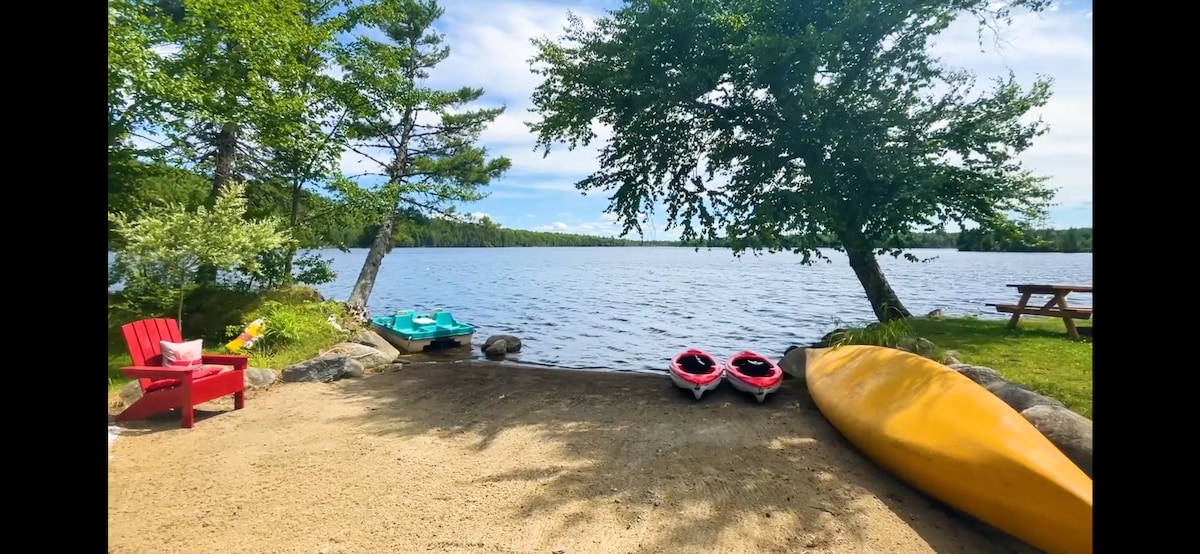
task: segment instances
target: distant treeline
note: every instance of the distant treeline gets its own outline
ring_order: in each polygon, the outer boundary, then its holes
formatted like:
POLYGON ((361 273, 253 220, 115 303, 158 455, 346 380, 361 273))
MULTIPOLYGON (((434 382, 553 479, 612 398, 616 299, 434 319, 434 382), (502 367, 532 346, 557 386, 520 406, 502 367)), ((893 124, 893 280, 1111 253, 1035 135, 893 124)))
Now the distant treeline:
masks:
POLYGON ((1016 233, 982 232, 978 230, 969 230, 958 234, 954 245, 961 251, 1002 252, 1062 252, 1067 253, 1092 252, 1092 228, 1070 228, 1063 230, 1052 229, 1026 230, 1016 233))
MULTIPOLYGON (((1064 230, 1050 229, 1028 229, 1011 232, 984 232, 977 230, 971 230, 960 233, 951 232, 911 233, 899 238, 901 243, 910 248, 954 248, 960 251, 995 252, 1056 252, 1071 253, 1092 252, 1092 228, 1072 228, 1064 230)), ((715 247, 730 247, 729 240, 719 239, 711 241, 699 241, 682 244, 686 246, 715 247)), ((835 247, 837 242, 831 237, 820 237, 817 242, 821 247, 835 247)), ((788 241, 785 237, 783 242, 786 247, 788 241)))
MULTIPOLYGON (((431 217, 411 209, 402 213, 393 233, 393 247, 431 247, 648 246, 729 247, 729 241, 721 239, 701 242, 654 241, 523 230, 505 228, 487 218, 476 221, 458 221, 431 217)), ((132 163, 126 166, 109 166, 109 211, 136 213, 144 205, 155 202, 173 202, 187 206, 197 206, 207 198, 211 185, 207 180, 186 170, 159 164, 132 163)), ((1056 252, 1092 252, 1092 228, 1061 230, 1029 230, 1013 233, 967 231, 962 233, 911 233, 899 238, 909 248, 956 248, 963 251, 1056 252)), ((369 248, 378 227, 351 210, 340 209, 325 197, 305 190, 302 194, 296 237, 304 248, 369 248)), ((285 217, 290 200, 285 190, 273 183, 255 183, 248 191, 252 215, 285 217)), ((817 244, 827 247, 836 246, 832 237, 822 237, 817 244)))

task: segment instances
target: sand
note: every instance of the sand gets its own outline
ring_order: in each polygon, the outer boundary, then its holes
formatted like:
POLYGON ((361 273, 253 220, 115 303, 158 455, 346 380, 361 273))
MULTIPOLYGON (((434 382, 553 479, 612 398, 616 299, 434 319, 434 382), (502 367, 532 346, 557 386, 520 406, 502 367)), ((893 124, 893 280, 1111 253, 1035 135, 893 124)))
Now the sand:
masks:
POLYGON ((564 371, 478 363, 408 365, 398 371, 328 384, 287 384, 249 395, 247 408, 233 413, 231 401, 208 403, 191 431, 178 428, 178 418, 127 424, 110 448, 108 519, 109 553, 405 553, 409 552, 614 554, 623 553, 993 553, 1030 551, 1012 539, 932 502, 878 469, 844 441, 801 392, 786 387, 763 404, 722 387, 697 402, 659 376, 564 371))

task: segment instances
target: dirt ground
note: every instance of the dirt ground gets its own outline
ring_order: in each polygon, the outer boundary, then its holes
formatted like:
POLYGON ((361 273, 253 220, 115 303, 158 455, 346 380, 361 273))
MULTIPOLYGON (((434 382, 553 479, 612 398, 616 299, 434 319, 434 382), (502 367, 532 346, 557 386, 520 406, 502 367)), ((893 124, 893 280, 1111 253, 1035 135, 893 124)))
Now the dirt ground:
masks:
POLYGON ((130 423, 110 450, 108 518, 109 553, 406 553, 410 552, 615 554, 624 553, 1005 553, 1030 551, 1013 539, 946 510, 879 470, 845 442, 802 393, 785 387, 762 405, 723 387, 697 402, 663 377, 564 371, 478 363, 408 365, 398 371, 330 384, 287 384, 249 395, 246 409, 232 413, 229 400, 205 405, 193 430, 179 429, 177 419, 130 423))

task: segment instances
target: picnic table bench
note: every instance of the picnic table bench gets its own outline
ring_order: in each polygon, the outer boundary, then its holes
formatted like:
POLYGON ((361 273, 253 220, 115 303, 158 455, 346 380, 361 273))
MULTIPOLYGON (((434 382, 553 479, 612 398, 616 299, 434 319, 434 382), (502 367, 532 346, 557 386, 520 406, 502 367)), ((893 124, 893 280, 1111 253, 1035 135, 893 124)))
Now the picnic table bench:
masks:
POLYGON ((1080 335, 1074 321, 1091 319, 1093 311, 1091 307, 1070 307, 1065 298, 1072 292, 1092 294, 1092 285, 1019 284, 1009 284, 1008 287, 1016 288, 1021 295, 1018 304, 988 303, 987 306, 995 308, 998 313, 1012 313, 1007 328, 1015 329, 1020 318, 1023 314, 1062 318, 1068 334, 1072 339, 1079 339, 1080 335), (1040 307, 1029 306, 1028 303, 1032 295, 1047 295, 1053 297, 1040 307))

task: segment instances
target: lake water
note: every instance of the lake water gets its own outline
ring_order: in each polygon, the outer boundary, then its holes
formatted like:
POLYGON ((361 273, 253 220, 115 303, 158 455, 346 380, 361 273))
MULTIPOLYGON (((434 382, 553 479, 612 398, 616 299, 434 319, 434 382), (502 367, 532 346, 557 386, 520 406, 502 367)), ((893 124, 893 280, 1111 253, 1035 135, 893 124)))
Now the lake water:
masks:
MULTIPOLYGON (((671 355, 694 345, 722 357, 747 348, 774 358, 790 345, 810 343, 835 327, 874 320, 873 312, 843 254, 828 251, 834 262, 802 266, 797 255, 786 254, 734 257, 728 249, 699 250, 667 247, 599 248, 445 248, 395 249, 385 258, 368 306, 373 316, 405 309, 449 309, 457 319, 477 326, 476 346, 491 334, 513 334, 525 341, 522 353, 509 357, 521 362, 579 369, 663 371, 671 355)), ((917 316, 939 308, 952 315, 973 314, 986 318, 1006 318, 984 306, 989 302, 1016 302, 1017 296, 1009 282, 1092 284, 1092 254, 974 253, 940 249, 912 251, 920 258, 936 258, 923 264, 888 258, 879 260, 890 282, 906 306, 917 316)), ((350 292, 366 253, 363 249, 346 252, 327 250, 322 253, 332 259, 338 280, 317 287, 327 298, 344 300, 350 292)), ((445 353, 452 357, 481 357, 477 348, 445 353)), ((1091 294, 1071 295, 1072 304, 1092 306, 1091 294)))
MULTIPOLYGON (((873 312, 845 256, 829 250, 834 262, 802 266, 797 255, 786 254, 734 257, 728 249, 699 250, 667 247, 563 248, 394 249, 385 259, 368 306, 373 316, 401 310, 443 308, 477 327, 476 345, 492 334, 514 334, 525 342, 519 361, 570 368, 646 371, 664 371, 668 359, 680 350, 695 346, 724 357, 746 348, 774 357, 790 345, 811 343, 839 325, 874 320, 873 312)), ((1017 294, 1006 283, 1092 283, 1092 254, 973 253, 939 249, 913 251, 920 258, 937 258, 924 264, 888 258, 880 262, 898 296, 915 315, 941 308, 948 314, 973 314, 988 318, 1006 318, 983 305, 989 302, 1016 302, 1017 294)), ((346 299, 358 274, 366 251, 326 251, 339 278, 318 288, 327 298, 346 299)), ((1090 307, 1092 295, 1071 295, 1071 303, 1090 307)))

